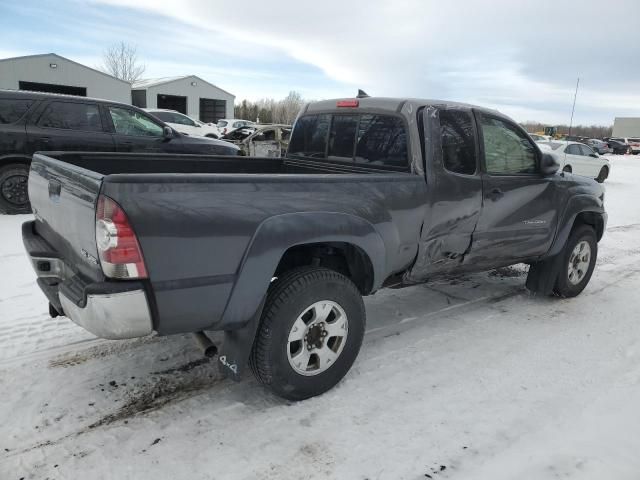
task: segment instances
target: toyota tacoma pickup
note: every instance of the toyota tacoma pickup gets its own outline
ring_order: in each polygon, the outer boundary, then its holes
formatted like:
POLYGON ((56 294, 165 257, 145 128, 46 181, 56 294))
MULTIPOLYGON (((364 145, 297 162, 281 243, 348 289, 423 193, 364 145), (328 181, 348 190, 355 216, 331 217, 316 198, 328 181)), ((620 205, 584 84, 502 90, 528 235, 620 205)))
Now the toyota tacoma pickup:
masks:
POLYGON ((530 264, 526 285, 532 293, 565 297, 577 296, 589 282, 596 262, 597 244, 605 231, 604 188, 593 180, 562 172, 552 157, 540 151, 524 130, 511 119, 495 111, 464 104, 428 100, 361 97, 323 101, 306 105, 296 120, 286 157, 269 158, 112 153, 51 152, 34 154, 28 187, 35 219, 23 225, 24 243, 53 316, 64 315, 99 337, 114 339, 192 332, 206 344, 205 331, 224 331, 218 368, 236 380, 248 364, 260 382, 285 398, 297 400, 317 395, 331 388, 348 372, 358 354, 365 330, 365 311, 362 298, 386 286, 402 287, 443 275, 486 270, 518 263, 530 264))

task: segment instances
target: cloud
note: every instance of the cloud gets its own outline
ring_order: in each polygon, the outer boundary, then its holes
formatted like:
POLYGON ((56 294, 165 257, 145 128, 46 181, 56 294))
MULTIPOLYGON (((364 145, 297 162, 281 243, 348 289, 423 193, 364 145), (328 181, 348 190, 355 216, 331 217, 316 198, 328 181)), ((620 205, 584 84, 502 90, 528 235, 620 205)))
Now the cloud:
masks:
POLYGON ((123 39, 137 43, 153 76, 195 73, 237 94, 240 98, 282 95, 293 88, 312 98, 350 95, 361 87, 373 95, 408 96, 466 101, 496 108, 520 120, 533 119, 550 122, 568 121, 576 78, 581 77, 576 114, 577 123, 611 123, 615 115, 640 115, 640 95, 637 88, 640 71, 640 30, 631 20, 637 9, 637 0, 614 0, 604 3, 594 0, 444 0, 324 0, 319 2, 246 0, 239 2, 200 0, 163 1, 157 0, 89 0, 79 3, 94 14, 67 24, 65 38, 87 38, 101 53, 104 43, 123 39))

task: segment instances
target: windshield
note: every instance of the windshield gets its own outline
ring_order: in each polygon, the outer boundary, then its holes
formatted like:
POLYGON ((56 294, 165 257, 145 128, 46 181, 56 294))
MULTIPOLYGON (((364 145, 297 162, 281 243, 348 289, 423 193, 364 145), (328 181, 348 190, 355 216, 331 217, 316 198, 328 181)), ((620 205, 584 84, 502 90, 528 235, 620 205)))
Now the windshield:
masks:
POLYGON ((223 128, 227 126, 228 124, 228 122, 223 120, 219 120, 217 124, 215 125, 219 128, 223 128))

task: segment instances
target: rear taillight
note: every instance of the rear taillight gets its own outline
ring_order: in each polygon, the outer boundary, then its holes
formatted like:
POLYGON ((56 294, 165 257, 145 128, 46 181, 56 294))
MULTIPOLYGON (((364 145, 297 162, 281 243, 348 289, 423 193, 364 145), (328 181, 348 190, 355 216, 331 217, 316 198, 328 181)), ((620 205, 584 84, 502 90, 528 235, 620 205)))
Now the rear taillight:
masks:
POLYGON ((103 272, 107 277, 121 279, 140 279, 147 278, 147 272, 139 243, 135 233, 123 209, 112 198, 102 195, 98 199, 96 215, 96 242, 103 272))

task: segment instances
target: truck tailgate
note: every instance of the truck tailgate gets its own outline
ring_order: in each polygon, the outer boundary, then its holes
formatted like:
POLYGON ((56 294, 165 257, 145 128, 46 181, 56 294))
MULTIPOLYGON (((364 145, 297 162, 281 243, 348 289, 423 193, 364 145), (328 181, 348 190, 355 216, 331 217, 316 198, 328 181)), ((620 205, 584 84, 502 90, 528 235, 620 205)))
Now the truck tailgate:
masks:
POLYGON ((103 175, 38 153, 33 156, 28 187, 30 200, 36 221, 35 231, 62 256, 66 263, 79 273, 93 281, 100 281, 104 279, 98 260, 97 246, 95 240, 95 207, 100 191, 103 175))

